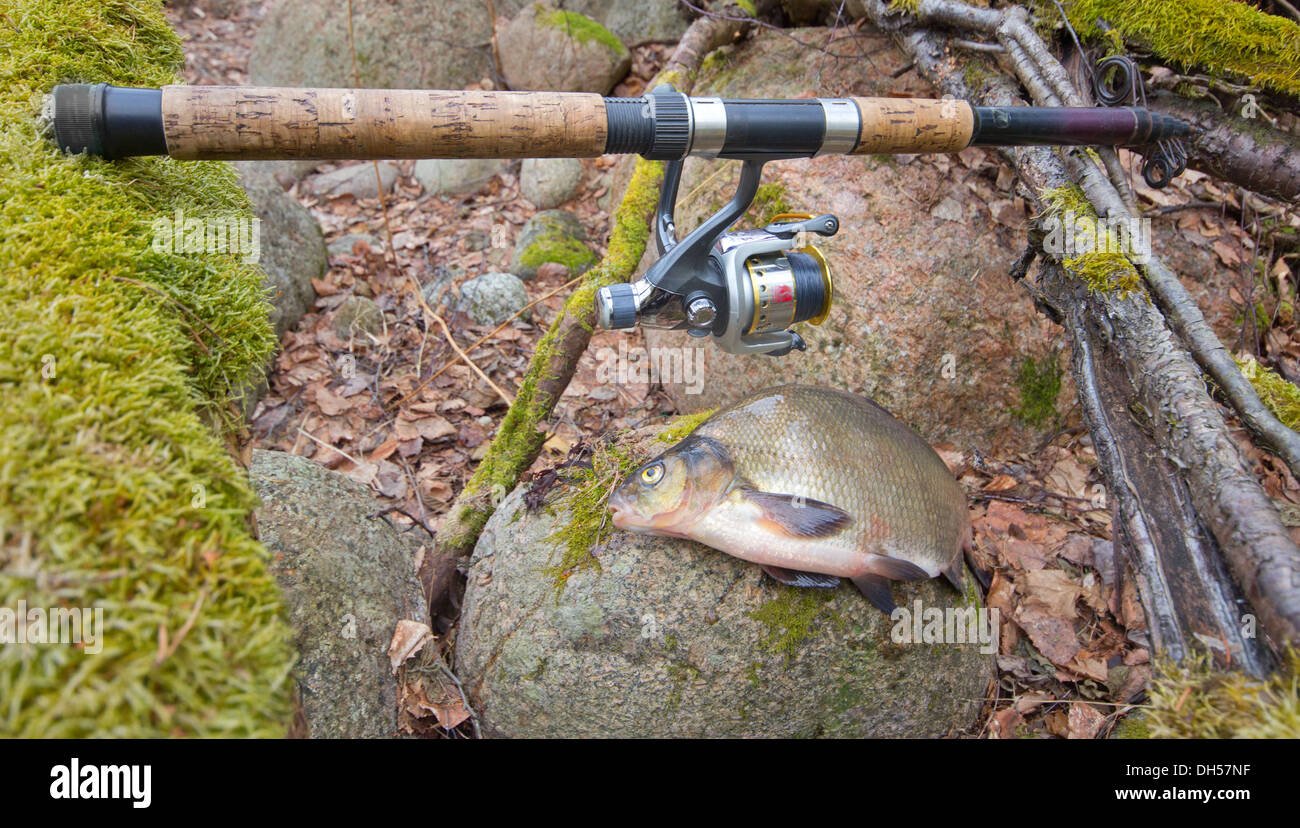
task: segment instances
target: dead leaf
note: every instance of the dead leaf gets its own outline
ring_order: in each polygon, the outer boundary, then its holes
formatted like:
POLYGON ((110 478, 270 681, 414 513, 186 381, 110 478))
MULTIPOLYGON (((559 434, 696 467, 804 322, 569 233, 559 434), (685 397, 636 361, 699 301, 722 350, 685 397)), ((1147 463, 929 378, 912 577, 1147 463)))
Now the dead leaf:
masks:
POLYGON ((431 629, 427 624, 407 619, 398 620, 388 652, 393 673, 395 676, 400 665, 418 653, 429 640, 433 637, 431 629))
POLYGON ((1070 620, 1076 617, 1075 603, 1082 593, 1081 587, 1064 572, 1058 569, 1042 569, 1027 572, 1017 579, 1017 588, 1024 596, 1022 606, 1035 607, 1061 619, 1070 620))
POLYGON ((332 392, 326 387, 322 386, 316 392, 316 402, 322 413, 328 416, 336 416, 351 408, 353 404, 351 400, 347 399, 332 392))
POLYGON ((1105 722, 1105 717, 1090 705, 1081 703, 1071 704, 1068 716, 1068 739, 1094 739, 1105 722))
POLYGON ((1005 474, 999 474, 983 487, 983 491, 994 492, 1004 492, 1015 488, 1018 484, 1015 478, 1005 474))

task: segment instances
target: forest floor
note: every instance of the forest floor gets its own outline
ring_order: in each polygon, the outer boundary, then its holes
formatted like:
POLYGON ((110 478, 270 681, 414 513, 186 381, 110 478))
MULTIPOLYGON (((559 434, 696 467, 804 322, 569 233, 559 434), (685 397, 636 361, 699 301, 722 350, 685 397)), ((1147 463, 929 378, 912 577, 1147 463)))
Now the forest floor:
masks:
MULTIPOLYGON (((315 199, 296 185, 289 191, 312 212, 329 240, 361 232, 395 248, 396 264, 382 252, 356 245, 352 255, 332 255, 328 271, 317 284, 318 304, 283 338, 267 392, 251 418, 253 446, 301 454, 369 486, 432 531, 468 479, 506 411, 506 402, 478 373, 509 394, 515 390, 539 338, 562 305, 571 276, 562 266, 548 267, 526 287, 535 304, 529 321, 515 320, 496 330, 473 326, 461 313, 448 319, 451 334, 478 367, 476 372, 459 360, 439 329, 427 328, 408 286, 450 274, 453 284, 490 270, 507 270, 516 233, 537 210, 519 194, 517 162, 472 195, 450 198, 424 195, 411 174, 413 162, 404 162, 395 190, 385 199, 315 199), (332 329, 334 309, 350 294, 372 297, 395 321, 376 337, 341 340, 332 329), (353 378, 339 383, 334 367, 349 354, 356 361, 353 378)), ((1123 714, 1142 702, 1151 671, 1144 617, 1131 579, 1118 579, 1106 495, 1076 402, 1056 436, 1033 452, 995 458, 951 443, 935 447, 958 475, 970 498, 976 562, 992 576, 987 602, 1001 613, 999 671, 978 724, 963 735, 999 738, 1026 736, 1093 738, 1107 735, 1123 714)), ((594 349, 616 346, 626 334, 599 332, 550 422, 551 432, 533 473, 562 462, 576 444, 674 410, 668 397, 653 385, 597 382, 594 349)), ((208 0, 196 0, 168 10, 185 43, 187 83, 244 84, 252 37, 264 9, 256 0, 218 3, 230 15, 218 18, 208 0)), ((609 192, 613 156, 585 161, 584 187, 564 208, 578 216, 599 251, 607 236, 608 206, 622 194, 609 192)), ((1169 217, 1181 232, 1223 240, 1223 257, 1241 258, 1246 231, 1217 213, 1189 210, 1169 217)), ((1276 498, 1300 506, 1300 487, 1273 458, 1251 448, 1257 471, 1276 498)), ((632 75, 613 94, 637 96, 670 51, 665 45, 635 49, 632 75)), ((1206 197, 1204 176, 1157 193, 1139 188, 1145 207, 1167 207, 1206 197)), ((1300 356, 1293 320, 1274 314, 1258 340, 1300 356)), ((439 732, 430 709, 420 709, 411 730, 425 736, 439 732)), ((444 706, 435 715, 461 736, 470 731, 444 706)), ((987 203, 1014 197, 985 181, 987 203)), ((1223 300, 1248 307, 1241 294, 1223 300)))

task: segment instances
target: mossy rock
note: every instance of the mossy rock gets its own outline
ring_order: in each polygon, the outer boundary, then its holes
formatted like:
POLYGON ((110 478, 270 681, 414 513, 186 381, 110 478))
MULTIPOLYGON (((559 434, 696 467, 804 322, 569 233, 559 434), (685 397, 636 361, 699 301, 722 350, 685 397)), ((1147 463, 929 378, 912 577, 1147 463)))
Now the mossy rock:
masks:
POLYGON ((587 235, 580 222, 572 214, 562 210, 547 210, 537 214, 526 223, 517 241, 510 271, 524 281, 529 281, 536 277, 537 269, 543 264, 550 262, 560 263, 568 267, 571 275, 578 275, 592 268, 600 259, 585 243, 587 235))
MULTIPOLYGON (((472 558, 456 652, 456 668, 489 735, 519 737, 786 737, 941 736, 970 728, 993 672, 992 656, 980 654, 978 645, 896 643, 891 633, 895 625, 846 583, 834 590, 800 589, 777 584, 755 566, 693 542, 616 532, 590 551, 590 565, 556 568, 567 552, 556 540, 572 518, 563 493, 550 507, 528 514, 522 486, 500 504, 481 535, 472 558)), ((972 607, 973 595, 959 595, 940 580, 894 586, 899 606, 972 607)))
POLYGON ((408 619, 428 624, 428 614, 413 562, 425 535, 399 532, 381 516, 386 504, 363 486, 308 459, 286 453, 259 450, 253 452, 249 474, 263 503, 256 512, 261 538, 275 557, 273 570, 283 590, 300 660, 295 672, 309 734, 312 738, 385 738, 397 731, 397 684, 386 653, 398 621, 408 619))
POLYGON ((512 89, 519 90, 608 93, 627 73, 631 64, 630 52, 618 38, 598 22, 577 12, 557 9, 538 2, 525 7, 498 31, 498 49, 502 73, 512 89))
POLYGON ((122 86, 155 87, 176 82, 183 52, 157 1, 11 0, 5 6, 0 97, 0 391, 0 607, 96 607, 104 612, 103 648, 97 655, 67 644, 0 645, 0 735, 38 737, 281 736, 291 719, 291 638, 266 551, 249 532, 248 516, 256 501, 244 473, 225 447, 240 423, 229 392, 259 373, 275 347, 261 270, 228 251, 176 255, 152 248, 154 221, 173 216, 252 219, 230 164, 146 158, 117 162, 61 155, 37 129, 43 97, 60 81, 105 81, 122 86))

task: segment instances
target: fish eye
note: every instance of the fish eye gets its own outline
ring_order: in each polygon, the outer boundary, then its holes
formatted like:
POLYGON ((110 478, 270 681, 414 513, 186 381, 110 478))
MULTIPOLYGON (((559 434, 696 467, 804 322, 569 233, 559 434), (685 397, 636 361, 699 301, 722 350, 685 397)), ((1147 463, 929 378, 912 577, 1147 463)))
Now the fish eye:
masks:
POLYGON ((662 478, 664 469, 662 463, 656 463, 647 467, 642 471, 641 476, 642 481, 647 485, 654 486, 662 478))

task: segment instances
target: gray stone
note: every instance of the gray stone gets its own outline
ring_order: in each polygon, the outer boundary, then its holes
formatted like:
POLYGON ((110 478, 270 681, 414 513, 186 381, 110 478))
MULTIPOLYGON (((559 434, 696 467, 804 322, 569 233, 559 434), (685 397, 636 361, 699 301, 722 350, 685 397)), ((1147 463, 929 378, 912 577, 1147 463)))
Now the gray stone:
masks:
POLYGON ((333 329, 338 338, 345 340, 354 335, 377 334, 384 330, 383 312, 373 300, 360 296, 349 296, 334 310, 333 329))
POLYGON ((414 175, 428 194, 462 194, 476 191, 507 167, 507 162, 499 159, 422 159, 415 163, 414 175))
POLYGON ((502 72, 511 89, 606 93, 627 74, 631 64, 630 51, 608 29, 590 18, 576 12, 561 11, 537 2, 524 8, 498 31, 498 46, 502 72))
POLYGON ((415 568, 415 553, 421 541, 417 534, 400 534, 381 517, 372 516, 385 505, 363 487, 306 459, 286 453, 254 450, 250 467, 251 482, 262 502, 255 514, 260 535, 273 561, 271 568, 281 587, 300 658, 295 673, 310 734, 314 738, 381 738, 395 736, 397 725, 396 682, 386 653, 399 619, 429 623, 415 568))
MULTIPOLYGON (((353 25, 361 87, 455 89, 491 76, 491 19, 487 5, 479 0, 443 0, 435 4, 421 0, 353 0, 353 25)), ((325 87, 356 87, 348 31, 348 3, 337 0, 279 0, 272 5, 258 27, 249 61, 250 83, 265 85, 325 87)), ((507 16, 519 9, 520 0, 497 0, 496 14, 507 16)))
POLYGON ((311 192, 319 197, 332 198, 350 196, 358 199, 379 197, 380 192, 379 185, 382 183, 384 193, 391 191, 399 175, 399 167, 389 162, 378 162, 379 178, 377 182, 373 164, 367 163, 349 165, 330 172, 317 175, 309 179, 307 184, 311 192))
POLYGON ((575 196, 582 181, 583 168, 580 160, 567 158, 524 159, 521 165, 520 186, 522 195, 540 210, 547 210, 557 207, 575 196))
MULTIPOLYGON (((566 546, 551 537, 571 520, 562 496, 534 514, 524 511, 522 485, 501 503, 481 534, 471 560, 456 650, 457 670, 488 735, 518 737, 935 737, 970 727, 993 673, 993 656, 979 653, 980 645, 920 644, 894 641, 895 623, 875 609, 847 582, 835 590, 800 589, 775 583, 756 566, 690 541, 617 533, 595 550, 600 565, 569 569, 557 584, 556 570, 566 546)), ((940 579, 893 586, 895 601, 903 608, 973 606, 974 594, 959 595, 940 579)))
MULTIPOLYGON (((255 215, 260 221, 258 236, 260 252, 257 263, 262 269, 270 307, 269 317, 277 338, 281 338, 315 303, 317 295, 311 280, 322 278, 328 266, 322 231, 311 213, 284 190, 275 177, 275 168, 260 162, 235 162, 241 184, 249 197, 255 215)), ((265 376, 260 376, 236 391, 234 395, 246 417, 250 418, 256 405, 269 387, 265 376)))
POLYGON ((322 232, 311 213, 283 189, 273 176, 273 171, 257 162, 236 162, 241 182, 261 223, 259 233, 261 251, 258 262, 264 272, 272 306, 271 321, 279 338, 315 304, 317 296, 311 280, 321 278, 329 265, 322 232))
POLYGON ((562 9, 577 12, 603 24, 611 33, 629 47, 649 43, 673 43, 679 40, 690 22, 688 9, 676 0, 556 0, 552 5, 562 9))
POLYGON ((327 248, 329 255, 333 256, 340 255, 353 255, 354 244, 362 240, 369 245, 372 250, 377 251, 382 250, 382 243, 376 238, 367 234, 359 234, 349 233, 330 242, 327 248))
POLYGON ((528 304, 529 299, 523 282, 511 273, 488 273, 463 282, 460 287, 460 299, 457 305, 457 310, 465 312, 474 323, 480 325, 494 325, 499 324, 528 304))
POLYGON ((594 252, 584 244, 587 237, 586 232, 576 217, 564 210, 548 210, 538 213, 525 224, 518 237, 510 268, 511 272, 525 281, 534 279, 539 266, 547 262, 557 262, 568 266, 571 275, 577 275, 590 269, 598 260, 594 252))

